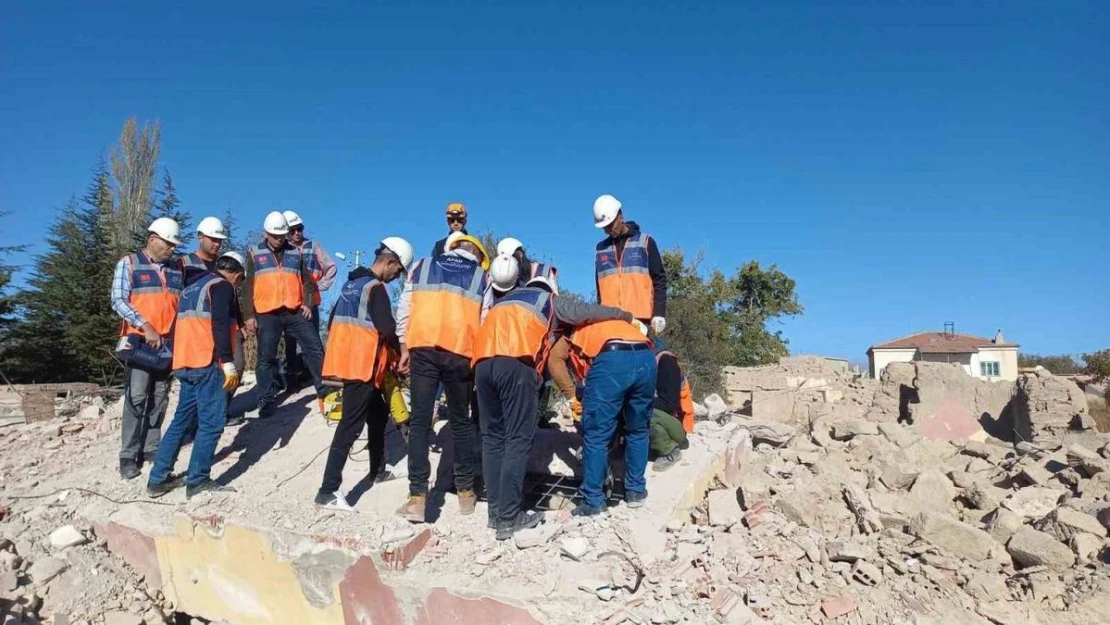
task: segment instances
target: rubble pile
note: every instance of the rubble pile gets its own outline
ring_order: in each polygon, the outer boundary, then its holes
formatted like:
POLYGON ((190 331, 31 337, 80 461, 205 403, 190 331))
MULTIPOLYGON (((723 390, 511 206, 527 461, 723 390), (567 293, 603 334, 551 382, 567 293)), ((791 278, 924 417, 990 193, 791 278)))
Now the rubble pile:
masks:
POLYGON ((1034 442, 1059 442, 1062 433, 1070 429, 1094 429, 1094 424, 1090 417, 1086 395, 1074 381, 1054 375, 1043 369, 1021 377, 1017 384, 1017 392, 1014 401, 1014 432, 1019 439, 1034 442))

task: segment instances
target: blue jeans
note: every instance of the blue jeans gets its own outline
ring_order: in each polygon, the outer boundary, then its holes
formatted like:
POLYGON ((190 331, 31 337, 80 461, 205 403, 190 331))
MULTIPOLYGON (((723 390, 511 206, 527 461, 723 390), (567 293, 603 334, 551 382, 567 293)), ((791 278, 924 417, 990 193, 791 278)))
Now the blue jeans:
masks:
POLYGON ((626 493, 646 493, 645 473, 648 457, 650 424, 656 385, 656 362, 651 349, 632 351, 603 351, 594 359, 586 377, 582 402, 583 460, 584 474, 580 491, 587 505, 599 508, 604 502, 603 486, 606 474, 609 446, 616 429, 620 412, 625 408, 625 457, 626 471, 624 482, 626 493))
POLYGON ((223 389, 224 375, 221 369, 214 364, 204 368, 179 370, 174 373, 181 385, 178 406, 172 421, 163 436, 149 478, 149 484, 159 484, 168 480, 187 433, 195 430, 193 445, 186 481, 188 485, 197 485, 210 479, 211 468, 217 444, 226 422, 227 395, 223 389))

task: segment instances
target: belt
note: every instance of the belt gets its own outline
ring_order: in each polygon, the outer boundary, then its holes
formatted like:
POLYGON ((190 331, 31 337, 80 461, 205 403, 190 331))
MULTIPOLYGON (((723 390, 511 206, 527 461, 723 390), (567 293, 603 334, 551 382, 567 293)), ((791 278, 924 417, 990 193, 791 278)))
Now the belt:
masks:
POLYGON ((647 343, 633 343, 610 341, 605 344, 601 349, 599 353, 614 351, 637 351, 650 349, 650 345, 647 343))

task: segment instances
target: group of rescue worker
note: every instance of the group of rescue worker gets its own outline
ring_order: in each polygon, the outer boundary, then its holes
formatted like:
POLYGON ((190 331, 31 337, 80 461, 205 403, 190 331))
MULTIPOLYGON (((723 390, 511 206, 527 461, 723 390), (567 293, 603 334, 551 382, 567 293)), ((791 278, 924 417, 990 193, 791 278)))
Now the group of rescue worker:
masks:
POLYGON ((414 523, 426 522, 433 417, 442 392, 453 444, 453 478, 460 514, 474 513, 481 482, 488 502, 489 526, 500 540, 542 522, 543 516, 522 506, 525 470, 542 412, 539 404, 547 378, 558 388, 582 438, 583 477, 575 517, 605 512, 611 481, 609 453, 624 447, 623 499, 630 508, 642 507, 647 499, 646 469, 652 453, 656 472, 668 469, 679 459, 694 420, 692 396, 677 359, 658 336, 666 330, 666 275, 656 242, 624 217, 620 201, 604 194, 593 203, 594 224, 606 234, 595 250, 597 305, 560 295, 555 267, 531 260, 519 239, 503 238, 493 255, 466 230, 467 208, 458 202, 447 205, 448 236, 436 242, 431 255, 417 260, 410 242, 394 235, 381 240, 368 267, 356 266, 342 286, 329 316, 327 349, 320 340, 320 294, 334 282, 338 266, 318 243, 305 237, 304 222, 294 211, 270 212, 263 223, 263 238, 244 253, 220 250, 228 235, 219 219, 207 216, 197 227, 197 250, 175 258, 180 232, 172 218, 154 219, 143 248, 118 261, 112 288, 112 306, 123 319, 118 353, 126 365, 120 472, 124 480, 140 476, 143 462, 151 459, 147 493, 156 498, 184 485, 188 498, 207 490, 234 490, 210 478, 216 445, 225 427, 243 424, 243 415, 230 415, 229 406, 244 367, 243 344, 247 336, 256 336, 258 419, 273 416, 282 384, 294 386, 298 373, 309 376, 321 401, 335 384, 342 387, 341 417, 334 432, 316 505, 353 512, 341 489, 342 473, 354 442, 367 430, 372 476, 385 466, 385 434, 390 417, 389 399, 400 377, 408 380, 412 414, 406 423, 409 494, 397 514, 414 523), (176 414, 162 437, 171 373, 182 385, 176 414), (194 442, 186 474, 171 473, 179 453, 189 436, 194 442), (404 277, 396 314, 386 285, 404 277), (279 345, 284 337, 287 375, 277 376, 279 345))

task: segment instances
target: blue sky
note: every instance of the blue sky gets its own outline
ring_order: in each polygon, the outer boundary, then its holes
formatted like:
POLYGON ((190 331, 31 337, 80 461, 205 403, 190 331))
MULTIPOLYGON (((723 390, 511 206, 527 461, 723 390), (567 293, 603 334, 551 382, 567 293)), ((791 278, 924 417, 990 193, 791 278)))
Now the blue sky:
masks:
POLYGON ((87 186, 93 166, 130 115, 163 123, 163 154, 186 208, 198 216, 233 209, 243 222, 258 222, 273 208, 293 208, 305 217, 310 235, 334 250, 369 250, 385 235, 404 235, 423 251, 444 234, 443 207, 452 200, 468 203, 472 228, 510 232, 560 265, 562 284, 583 292, 592 288, 592 199, 609 191, 663 247, 705 252, 704 266, 731 270, 749 259, 776 264, 795 279, 807 314, 782 326, 795 352, 840 355, 859 361, 870 344, 955 321, 957 330, 990 336, 999 326, 1026 351, 1076 353, 1110 346, 1107 228, 1110 224, 1110 10, 1095 2, 821 2, 766 6, 737 2, 456 2, 318 6, 282 0, 263 3, 151 3, 7 2, 0 31, 0 209, 12 212, 0 224, 0 243, 29 243, 36 252, 58 207, 87 186))

